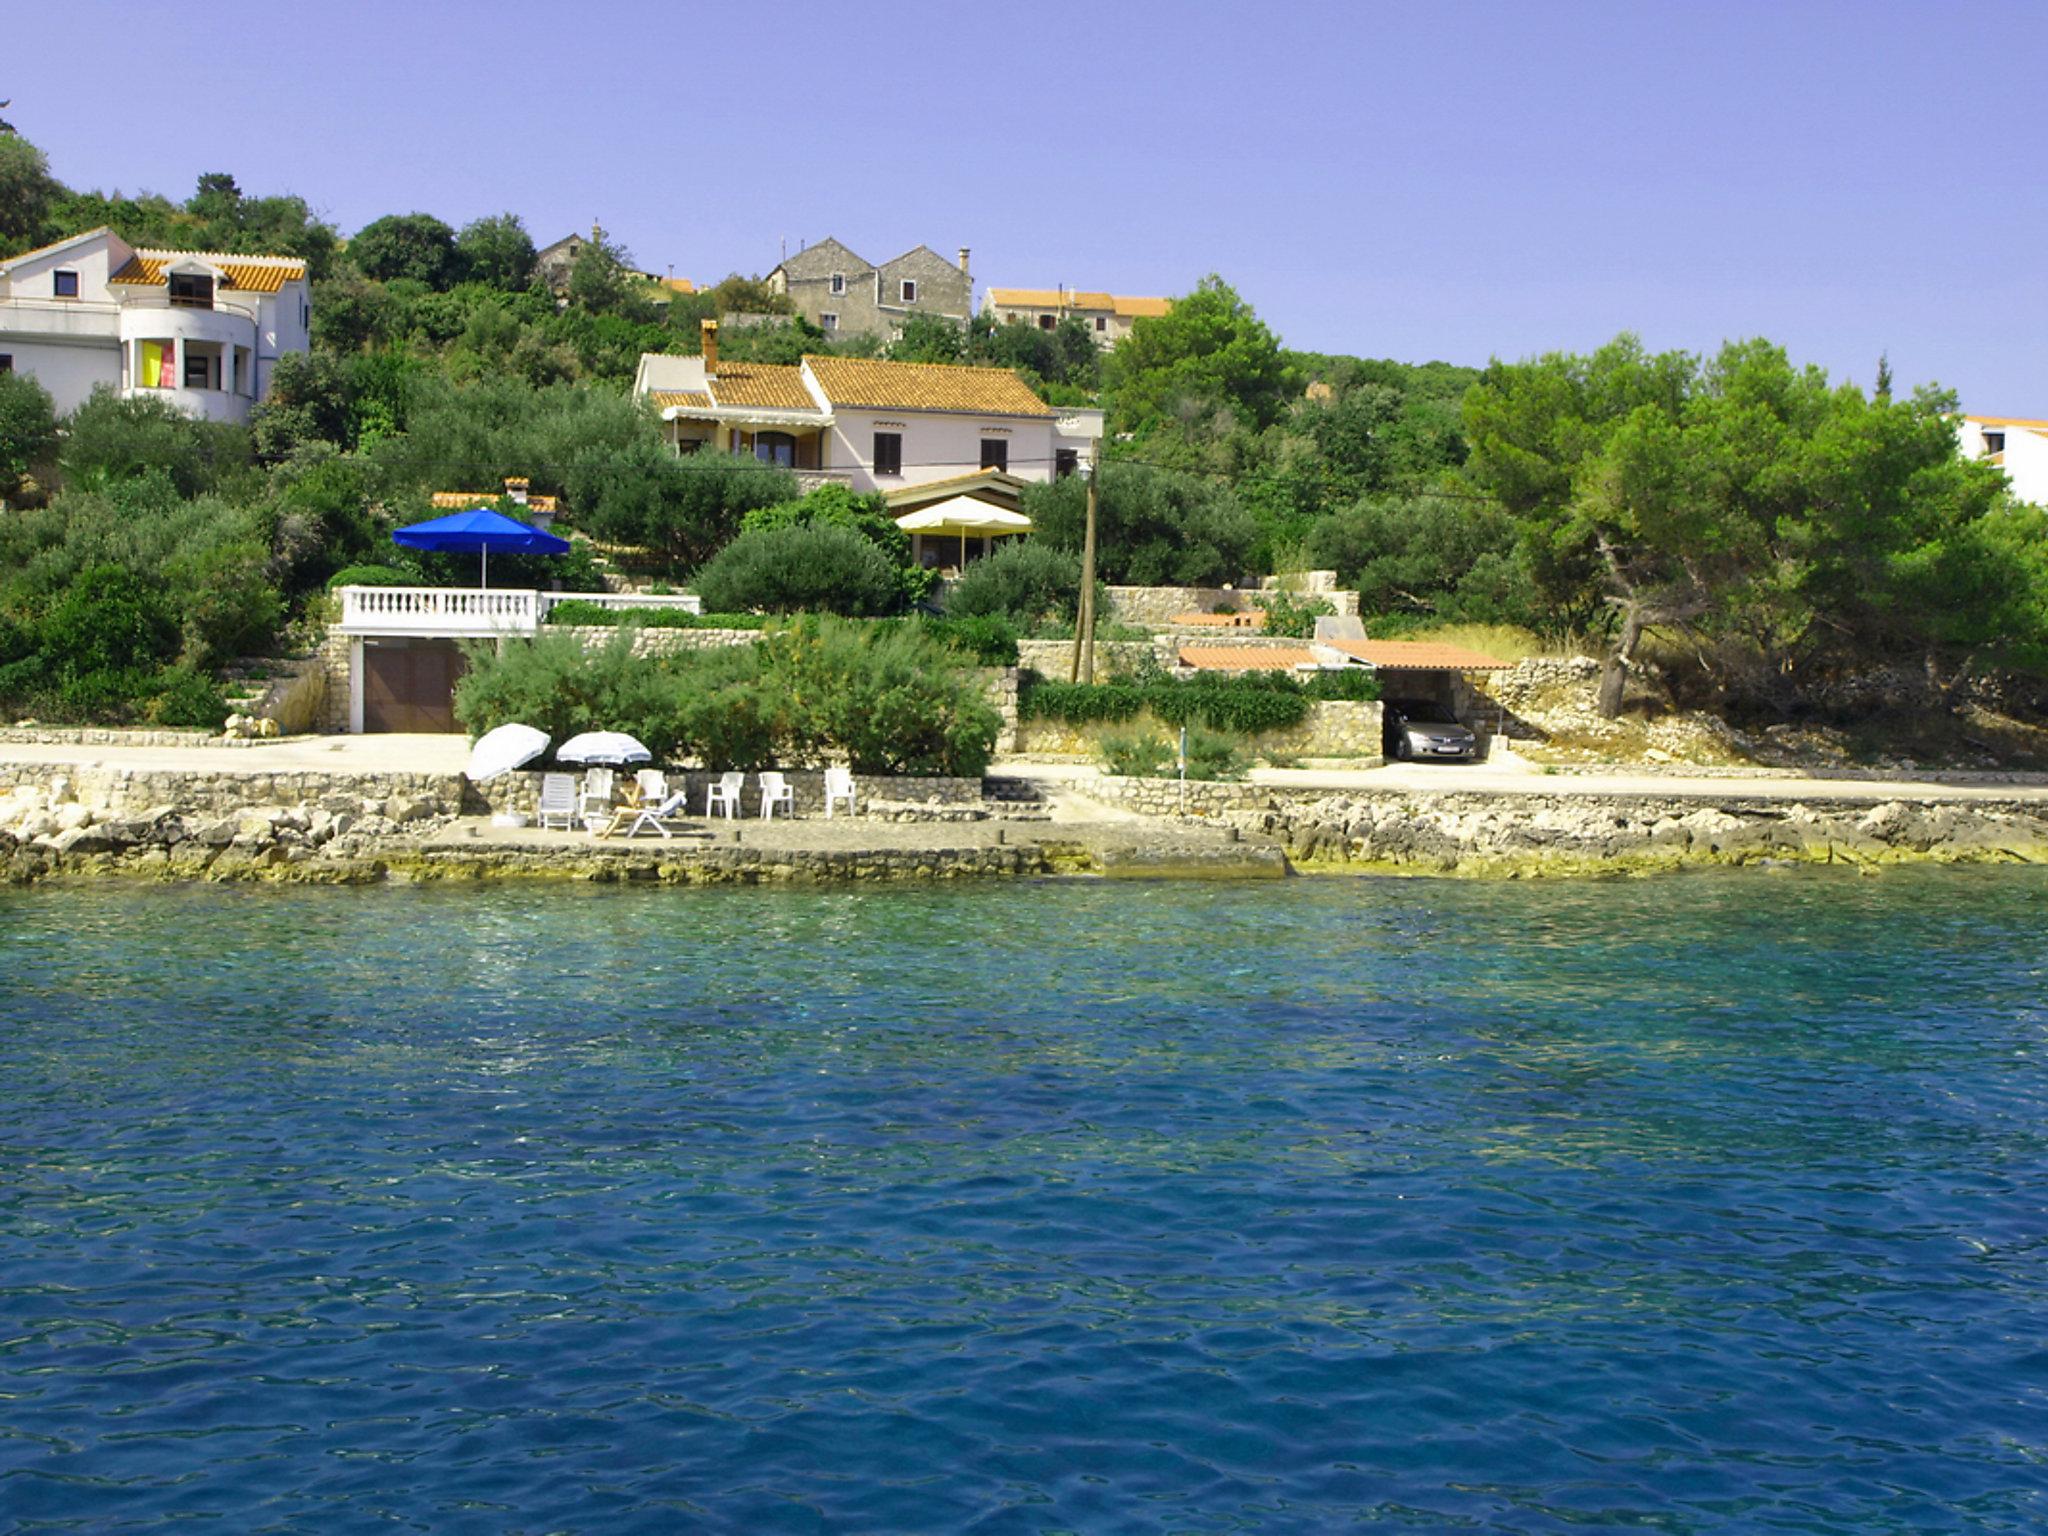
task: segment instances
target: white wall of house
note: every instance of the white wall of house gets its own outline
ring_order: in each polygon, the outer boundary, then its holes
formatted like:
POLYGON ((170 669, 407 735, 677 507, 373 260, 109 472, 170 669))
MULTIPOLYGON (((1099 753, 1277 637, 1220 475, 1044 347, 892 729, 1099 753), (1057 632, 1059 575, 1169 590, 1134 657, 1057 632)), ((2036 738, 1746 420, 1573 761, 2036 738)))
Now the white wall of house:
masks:
POLYGON ((2014 495, 2019 500, 2048 506, 2048 425, 2030 426, 1962 416, 1957 422, 1959 451, 1965 458, 1978 459, 1997 453, 2014 495), (1991 446, 2003 434, 2002 451, 1991 446))
POLYGON ((31 376, 49 393, 58 414, 67 414, 85 401, 96 386, 118 388, 120 381, 120 354, 110 335, 83 345, 9 335, 0 316, 0 357, 6 357, 11 371, 31 376))
POLYGON ((1026 481, 1053 479, 1054 424, 1050 418, 988 417, 960 413, 869 410, 837 407, 830 445, 830 467, 853 470, 853 489, 888 491, 977 472, 982 466, 983 440, 1002 441, 1008 448, 1008 472, 1026 481), (872 473, 875 434, 894 432, 902 436, 902 474, 878 477, 872 473))

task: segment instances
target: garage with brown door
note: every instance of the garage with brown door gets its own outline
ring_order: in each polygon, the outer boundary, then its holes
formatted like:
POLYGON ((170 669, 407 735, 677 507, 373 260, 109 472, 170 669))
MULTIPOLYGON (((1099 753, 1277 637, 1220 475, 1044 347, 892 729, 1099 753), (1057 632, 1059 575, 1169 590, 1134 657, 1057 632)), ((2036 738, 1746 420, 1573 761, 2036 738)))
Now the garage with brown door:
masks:
POLYGON ((466 670, 466 661, 456 640, 419 638, 365 639, 362 654, 362 728, 365 732, 446 733, 459 730, 453 712, 453 689, 466 670))

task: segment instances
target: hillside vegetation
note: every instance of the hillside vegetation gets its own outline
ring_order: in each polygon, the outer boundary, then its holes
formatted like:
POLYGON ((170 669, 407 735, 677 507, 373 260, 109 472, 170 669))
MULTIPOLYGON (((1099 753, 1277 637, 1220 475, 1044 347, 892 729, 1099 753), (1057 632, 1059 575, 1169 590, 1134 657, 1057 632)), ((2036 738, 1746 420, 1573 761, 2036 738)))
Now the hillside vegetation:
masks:
MULTIPOLYGON (((1817 707, 1845 674, 1906 666, 1942 690, 1989 669, 2035 677, 2048 667, 2048 518, 2009 501, 1996 469, 1956 458, 1945 393, 1868 392, 1799 365, 1766 340, 1734 341, 1712 357, 1649 353, 1626 335, 1589 356, 1556 355, 1476 369, 1291 351, 1228 283, 1212 276, 1105 355, 1076 320, 1054 329, 916 319, 895 343, 827 338, 795 317, 724 327, 726 356, 776 362, 827 349, 1016 367, 1048 401, 1101 404, 1108 416, 1099 573, 1106 582, 1221 583, 1278 571, 1328 567, 1359 590, 1374 633, 1447 625, 1511 626, 1549 646, 1571 639, 1607 657, 1606 701, 1617 708, 1632 675, 1685 704, 1779 718, 1817 707)), ((704 319, 785 309, 757 278, 735 274, 694 295, 640 280, 629 253, 603 240, 587 246, 561 296, 535 281, 532 235, 512 212, 456 226, 420 211, 378 218, 345 240, 298 195, 246 195, 228 174, 203 175, 188 199, 72 190, 54 181, 34 144, 0 132, 0 255, 105 224, 136 244, 302 255, 313 274, 313 350, 279 363, 273 393, 246 429, 190 422, 154 402, 97 398, 60 423, 32 378, 0 376, 0 692, 0 711, 55 719, 213 722, 220 704, 211 679, 227 657, 266 650, 318 608, 335 573, 368 564, 421 580, 469 580, 471 562, 396 551, 389 529, 429 514, 433 490, 491 491, 512 474, 563 500, 562 527, 586 536, 561 563, 505 562, 502 580, 592 582, 597 547, 647 578, 682 584, 708 565, 725 601, 865 614, 905 610, 925 589, 871 498, 800 498, 788 472, 747 460, 673 457, 627 387, 641 352, 694 352, 704 319)), ((1031 490, 1038 564, 1007 586, 1024 624, 1071 607, 1045 597, 1081 543, 1085 491, 1075 479, 1031 490)))

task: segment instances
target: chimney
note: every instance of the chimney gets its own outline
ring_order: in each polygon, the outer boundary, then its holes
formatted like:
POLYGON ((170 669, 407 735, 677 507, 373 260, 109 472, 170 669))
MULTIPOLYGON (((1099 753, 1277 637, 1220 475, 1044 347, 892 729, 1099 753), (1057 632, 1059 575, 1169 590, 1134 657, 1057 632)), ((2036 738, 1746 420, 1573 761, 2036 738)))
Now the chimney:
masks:
POLYGON ((525 477, 506 477, 503 482, 505 497, 517 505, 524 506, 528 505, 530 480, 525 477))
POLYGON ((970 271, 969 263, 970 247, 960 247, 958 254, 959 269, 963 275, 969 275, 970 271))
POLYGON ((704 370, 707 377, 715 377, 718 364, 718 320, 706 318, 700 321, 701 335, 701 350, 704 370))

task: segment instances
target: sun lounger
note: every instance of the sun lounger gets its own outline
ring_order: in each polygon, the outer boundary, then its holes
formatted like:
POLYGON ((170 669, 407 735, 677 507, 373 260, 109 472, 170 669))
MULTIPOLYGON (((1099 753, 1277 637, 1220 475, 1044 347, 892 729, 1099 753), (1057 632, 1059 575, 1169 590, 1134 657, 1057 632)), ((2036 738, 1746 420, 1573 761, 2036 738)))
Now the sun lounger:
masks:
POLYGON ((629 838, 635 836, 644 828, 652 828, 665 838, 671 838, 673 834, 664 823, 668 820, 684 814, 687 790, 679 790, 657 804, 640 808, 623 834, 629 838))

